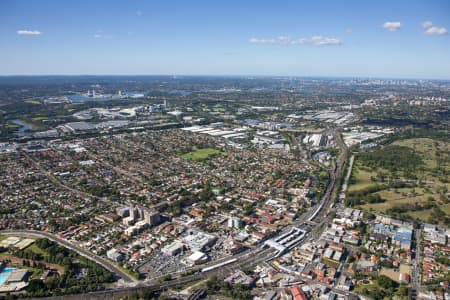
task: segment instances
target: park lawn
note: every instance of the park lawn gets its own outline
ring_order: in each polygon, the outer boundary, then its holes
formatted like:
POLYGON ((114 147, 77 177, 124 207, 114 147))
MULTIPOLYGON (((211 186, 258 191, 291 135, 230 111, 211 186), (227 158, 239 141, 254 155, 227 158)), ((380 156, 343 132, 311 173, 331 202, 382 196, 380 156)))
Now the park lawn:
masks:
POLYGON ((423 189, 421 194, 418 188, 416 190, 417 193, 415 197, 407 194, 411 192, 412 192, 413 188, 405 188, 403 189, 398 189, 398 192, 392 189, 390 190, 386 189, 379 192, 377 192, 382 198, 387 200, 387 202, 395 202, 394 204, 412 203, 417 202, 422 202, 427 200, 428 196, 429 196, 433 195, 428 193, 423 193, 423 189))
POLYGON ((212 156, 218 155, 222 155, 224 153, 219 150, 211 148, 207 148, 203 149, 198 149, 198 150, 181 155, 183 158, 194 161, 203 161, 207 159, 212 156))
POLYGON ((213 111, 220 112, 226 111, 224 110, 226 109, 222 106, 218 104, 213 107, 213 111))
POLYGON ((432 210, 430 209, 426 209, 428 210, 415 211, 411 211, 407 213, 411 218, 415 219, 419 219, 426 222, 430 219, 432 210))
POLYGON ((450 203, 446 203, 448 204, 441 205, 441 209, 447 214, 450 214, 450 203))
POLYGON ((437 167, 437 162, 436 151, 447 153, 450 149, 450 143, 447 143, 427 138, 418 138, 414 139, 408 139, 396 141, 392 144, 400 146, 405 146, 414 149, 422 158, 424 162, 425 166, 427 170, 433 169, 437 167))
POLYGON ((378 290, 381 288, 375 283, 371 283, 373 284, 360 284, 355 287, 354 292, 361 295, 365 295, 364 294, 363 290, 366 289, 370 291, 374 290, 378 290))
POLYGON ((30 118, 34 121, 41 121, 49 119, 47 118, 49 117, 42 116, 38 116, 36 117, 35 117, 30 118))
MULTIPOLYGON (((416 203, 422 203, 426 201, 431 197, 437 200, 441 197, 438 192, 438 187, 446 187, 450 190, 450 183, 446 182, 441 182, 439 177, 433 175, 437 166, 450 169, 450 164, 447 163, 448 159, 448 153, 450 153, 450 143, 427 138, 408 139, 395 141, 392 145, 408 147, 412 149, 421 157, 424 164, 417 169, 414 175, 421 180, 425 184, 426 188, 418 186, 414 188, 409 188, 387 189, 375 192, 387 201, 383 203, 369 203, 358 206, 360 209, 371 210, 386 213, 387 209, 397 206, 405 206, 416 203)), ((370 178, 375 175, 381 170, 367 170, 360 161, 355 161, 353 176, 348 191, 355 191, 364 189, 375 184, 370 178)), ((427 209, 420 211, 408 211, 406 214, 413 218, 428 221, 431 215, 432 210, 427 209)), ((450 215, 450 204, 439 204, 439 207, 448 215, 450 215)), ((390 172, 384 170, 388 175, 390 172)))
MULTIPOLYGON (((370 210, 386 213, 387 209, 397 205, 412 203, 409 199, 406 198, 399 201, 393 201, 381 203, 367 204, 359 206, 360 209, 372 211, 370 210)), ((423 209, 425 210, 412 211, 408 211, 406 214, 410 216, 413 219, 419 219, 427 223, 431 215, 432 209, 423 209)), ((447 214, 450 214, 450 204, 446 204, 439 207, 447 214)))
POLYGON ((36 100, 26 100, 23 102, 36 105, 41 105, 42 103, 40 101, 36 100))
POLYGON ((355 165, 354 168, 353 173, 355 178, 353 183, 350 183, 349 188, 348 186, 348 191, 355 191, 364 189, 375 185, 376 183, 371 180, 372 175, 373 176, 377 176, 375 172, 370 172, 362 169, 355 165))
POLYGON ((26 249, 31 251, 37 254, 41 254, 44 257, 48 257, 49 255, 49 254, 40 248, 34 243, 32 244, 26 248, 26 249))
MULTIPOLYGON (((386 202, 380 203, 365 204, 360 206, 361 208, 369 210, 373 210, 383 212, 385 213, 387 209, 399 205, 412 204, 416 202, 420 203, 421 202, 425 202, 430 194, 424 194, 420 193, 420 195, 412 197, 413 196, 407 196, 402 195, 402 192, 409 193, 412 189, 410 188, 406 188, 402 189, 398 189, 399 193, 397 193, 393 190, 384 190, 376 193, 386 200, 386 202)), ((420 211, 416 211, 414 212, 412 211, 407 213, 413 216, 413 213, 418 213, 415 215, 420 215, 420 211)), ((416 192, 420 189, 416 188, 416 192)))
MULTIPOLYGON (((436 168, 438 164, 438 158, 436 153, 440 153, 445 162, 445 154, 450 152, 450 143, 426 138, 417 138, 415 139, 408 139, 395 141, 392 145, 408 147, 414 150, 422 159, 424 165, 416 170, 416 175, 419 179, 438 182, 438 178, 436 178, 429 173, 436 168)), ((356 185, 370 182, 370 177, 376 174, 379 170, 368 172, 360 168, 361 163, 357 161, 355 162, 356 174, 356 185)), ((348 190, 356 190, 359 188, 351 185, 348 190)), ((443 167, 450 168, 450 165, 447 164, 443 167)))
POLYGON ((434 140, 427 138, 414 138, 410 139, 405 139, 396 141, 392 144, 412 148, 417 152, 421 153, 429 152, 435 148, 434 144, 434 140))
POLYGON ((10 121, 9 120, 6 124, 6 127, 9 129, 19 129, 21 126, 14 123, 10 121))

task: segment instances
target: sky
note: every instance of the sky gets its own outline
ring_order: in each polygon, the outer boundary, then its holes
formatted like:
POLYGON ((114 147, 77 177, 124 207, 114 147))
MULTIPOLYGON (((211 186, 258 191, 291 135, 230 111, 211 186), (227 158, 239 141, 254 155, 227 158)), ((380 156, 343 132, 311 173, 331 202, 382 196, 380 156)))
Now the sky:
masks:
POLYGON ((153 0, 149 1, 81 0, 72 1, 50 0, 1 0, 0 5, 0 75, 33 75, 118 74, 217 75, 253 75, 420 78, 450 79, 450 1, 416 0, 403 1, 321 0, 308 1, 292 0, 153 0))

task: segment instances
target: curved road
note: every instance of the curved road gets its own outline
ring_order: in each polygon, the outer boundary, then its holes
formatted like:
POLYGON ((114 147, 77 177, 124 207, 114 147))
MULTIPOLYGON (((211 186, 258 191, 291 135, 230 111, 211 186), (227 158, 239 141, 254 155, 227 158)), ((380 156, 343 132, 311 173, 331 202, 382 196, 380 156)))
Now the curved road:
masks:
POLYGON ((53 234, 46 232, 31 230, 1 230, 0 234, 5 235, 17 236, 21 237, 42 238, 46 238, 60 244, 82 256, 87 258, 97 263, 102 266, 106 269, 114 274, 118 277, 122 278, 125 282, 130 283, 138 283, 139 281, 132 276, 126 273, 118 268, 113 264, 107 260, 101 257, 96 255, 85 249, 53 234))

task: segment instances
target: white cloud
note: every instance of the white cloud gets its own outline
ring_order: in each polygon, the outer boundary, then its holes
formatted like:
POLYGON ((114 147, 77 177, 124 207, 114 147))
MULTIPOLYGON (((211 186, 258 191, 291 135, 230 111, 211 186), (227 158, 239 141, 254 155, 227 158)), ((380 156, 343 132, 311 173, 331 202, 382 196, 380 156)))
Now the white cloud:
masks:
POLYGON ((314 36, 309 38, 305 38, 293 39, 287 36, 280 36, 273 38, 251 38, 248 42, 255 44, 278 45, 303 45, 326 46, 338 46, 342 44, 341 40, 337 38, 333 38, 318 36, 314 36))
POLYGON ((425 21, 421 23, 421 26, 425 29, 425 34, 430 35, 443 35, 448 34, 448 30, 444 27, 437 27, 432 25, 434 24, 430 21, 425 21))
POLYGON ((340 45, 342 44, 341 40, 340 40, 336 38, 330 38, 318 36, 315 36, 310 39, 311 40, 306 40, 306 43, 311 43, 314 45, 322 46, 323 45, 340 45))
POLYGON ((426 29, 430 27, 432 27, 432 25, 433 25, 431 21, 425 21, 421 23, 421 26, 426 29))
POLYGON ((108 34, 103 34, 101 30, 98 30, 100 31, 96 31, 98 32, 92 36, 96 39, 109 39, 113 38, 113 36, 108 34))
POLYGON ((382 27, 388 30, 389 31, 393 32, 399 30, 401 27, 401 22, 395 21, 397 22, 385 22, 382 27))
POLYGON ((34 30, 17 30, 17 34, 20 35, 30 35, 34 36, 37 35, 41 35, 42 33, 42 32, 34 30))
POLYGON ((444 35, 448 34, 448 30, 444 27, 439 27, 431 26, 433 27, 429 27, 425 32, 425 34, 430 35, 444 35))

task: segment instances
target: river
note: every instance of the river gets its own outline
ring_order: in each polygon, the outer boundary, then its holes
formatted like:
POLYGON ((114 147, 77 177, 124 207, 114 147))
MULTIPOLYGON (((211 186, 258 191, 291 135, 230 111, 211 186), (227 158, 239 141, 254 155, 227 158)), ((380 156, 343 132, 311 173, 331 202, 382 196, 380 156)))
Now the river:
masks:
POLYGON ((31 131, 33 127, 32 126, 32 125, 19 119, 12 119, 11 122, 17 125, 21 126, 15 133, 18 137, 22 137, 26 135, 28 131, 31 131))

